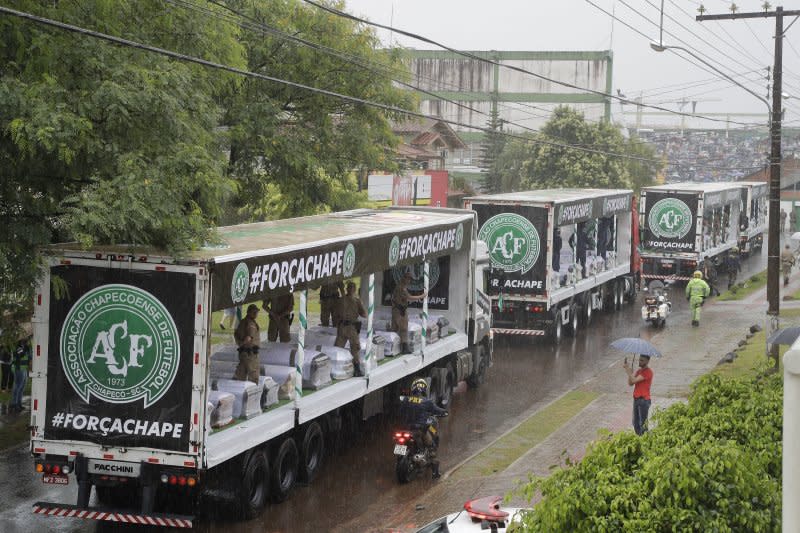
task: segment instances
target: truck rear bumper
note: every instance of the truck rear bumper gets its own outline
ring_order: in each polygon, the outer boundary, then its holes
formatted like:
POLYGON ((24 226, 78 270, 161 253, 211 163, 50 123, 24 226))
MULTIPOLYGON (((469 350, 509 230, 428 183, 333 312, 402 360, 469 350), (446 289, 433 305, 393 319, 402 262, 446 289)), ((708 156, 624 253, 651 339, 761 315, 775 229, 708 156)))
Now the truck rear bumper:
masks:
POLYGON ((525 335, 528 336, 543 336, 547 333, 545 330, 533 329, 527 329, 505 328, 492 328, 492 333, 495 334, 525 335))
POLYGON ((83 519, 130 524, 160 526, 178 528, 191 528, 194 517, 190 516, 155 513, 142 514, 128 510, 117 510, 102 508, 81 508, 74 505, 50 503, 46 502, 38 502, 33 505, 33 513, 59 517, 70 517, 83 519))

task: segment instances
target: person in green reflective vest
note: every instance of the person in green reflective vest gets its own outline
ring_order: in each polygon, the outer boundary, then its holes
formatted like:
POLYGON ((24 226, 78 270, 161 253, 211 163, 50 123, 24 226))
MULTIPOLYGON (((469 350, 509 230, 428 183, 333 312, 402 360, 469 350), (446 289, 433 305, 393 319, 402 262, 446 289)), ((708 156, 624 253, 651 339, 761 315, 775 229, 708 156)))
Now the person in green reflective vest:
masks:
POLYGON ((710 294, 710 287, 702 278, 702 272, 695 271, 692 278, 687 284, 685 293, 690 305, 692 312, 692 326, 699 327, 700 312, 700 308, 703 304, 705 299, 710 294))

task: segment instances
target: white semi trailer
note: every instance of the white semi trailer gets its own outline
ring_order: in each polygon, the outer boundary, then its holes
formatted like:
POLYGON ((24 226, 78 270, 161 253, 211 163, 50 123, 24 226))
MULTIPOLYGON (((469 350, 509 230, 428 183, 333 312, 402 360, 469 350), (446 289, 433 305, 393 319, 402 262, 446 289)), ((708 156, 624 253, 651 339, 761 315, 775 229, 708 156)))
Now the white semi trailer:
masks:
POLYGON ((363 210, 218 228, 219 243, 179 256, 127 246, 103 247, 86 251, 75 245, 57 245, 44 250, 48 267, 37 291, 33 321, 32 407, 30 451, 45 483, 78 485, 77 501, 70 503, 37 502, 35 513, 98 520, 190 528, 200 494, 231 494, 244 517, 259 514, 268 500, 280 501, 288 497, 296 481, 311 481, 324 463, 325 445, 367 418, 391 407, 394 399, 416 376, 430 379, 432 397, 445 404, 460 379, 478 387, 491 363, 490 304, 482 289, 485 257, 480 256, 474 212, 454 209, 401 208, 381 210, 363 210), (299 296, 297 342, 283 372, 291 379, 280 384, 284 399, 217 427, 210 427, 218 408, 212 370, 219 347, 211 345, 212 312, 290 292, 299 296), (322 380, 322 387, 304 387, 305 355, 325 353, 327 346, 303 346, 309 336, 306 291, 347 279, 360 281, 360 296, 367 306, 364 376, 322 380), (430 313, 446 331, 422 318, 414 353, 377 358, 375 337, 389 325, 393 280, 410 269, 430 295, 416 311, 410 309, 412 322, 430 313), (89 506, 93 486, 102 505, 89 506))

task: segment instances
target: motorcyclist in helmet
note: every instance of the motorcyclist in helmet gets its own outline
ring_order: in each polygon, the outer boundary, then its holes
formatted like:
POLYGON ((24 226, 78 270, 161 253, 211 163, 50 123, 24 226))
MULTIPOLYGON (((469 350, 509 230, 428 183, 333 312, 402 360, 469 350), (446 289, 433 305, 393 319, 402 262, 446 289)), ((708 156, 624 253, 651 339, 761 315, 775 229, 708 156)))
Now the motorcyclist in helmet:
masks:
POLYGON ((418 378, 411 383, 411 396, 400 396, 405 422, 415 435, 415 439, 419 439, 430 450, 429 454, 433 480, 440 477, 438 457, 436 451, 438 447, 438 436, 434 434, 436 429, 428 422, 433 415, 448 416, 448 411, 437 406, 434 401, 428 398, 428 385, 426 379, 418 378))

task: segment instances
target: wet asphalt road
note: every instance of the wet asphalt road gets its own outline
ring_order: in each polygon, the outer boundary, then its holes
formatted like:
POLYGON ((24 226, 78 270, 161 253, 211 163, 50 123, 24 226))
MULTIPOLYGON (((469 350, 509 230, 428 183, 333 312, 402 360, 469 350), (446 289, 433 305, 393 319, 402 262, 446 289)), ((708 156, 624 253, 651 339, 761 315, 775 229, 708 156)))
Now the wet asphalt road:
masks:
MULTIPOLYGON (((480 389, 468 390, 463 382, 457 389, 448 418, 442 420, 440 455, 443 472, 480 451, 534 412, 618 361, 623 355, 607 346, 613 339, 626 336, 648 338, 657 331, 640 319, 641 294, 635 303, 625 305, 620 312, 595 313, 591 327, 580 329, 576 339, 566 337, 559 346, 525 339, 498 338, 495 342, 494 365, 488 372, 486 382, 480 389)), ((262 516, 249 522, 233 522, 217 519, 199 519, 194 529, 204 532, 316 532, 335 531, 337 526, 362 515, 369 505, 378 504, 383 507, 408 505, 433 482, 420 478, 407 485, 398 485, 395 480, 391 420, 376 419, 367 423, 353 446, 335 455, 329 455, 319 477, 309 486, 298 486, 287 502, 268 506, 262 516)), ((69 519, 42 518, 29 513, 35 500, 75 503, 74 477, 69 488, 45 486, 33 471, 26 445, 0 454, 0 482, 3 498, 0 514, 0 532, 57 531, 116 531, 120 528, 69 519)), ((683 286, 672 288, 673 313, 667 321, 667 332, 671 321, 689 321, 688 306, 682 296, 683 286)), ((766 264, 765 253, 744 261, 745 275, 763 270, 766 264)), ((129 527, 129 531, 144 531, 141 527, 129 527)))

